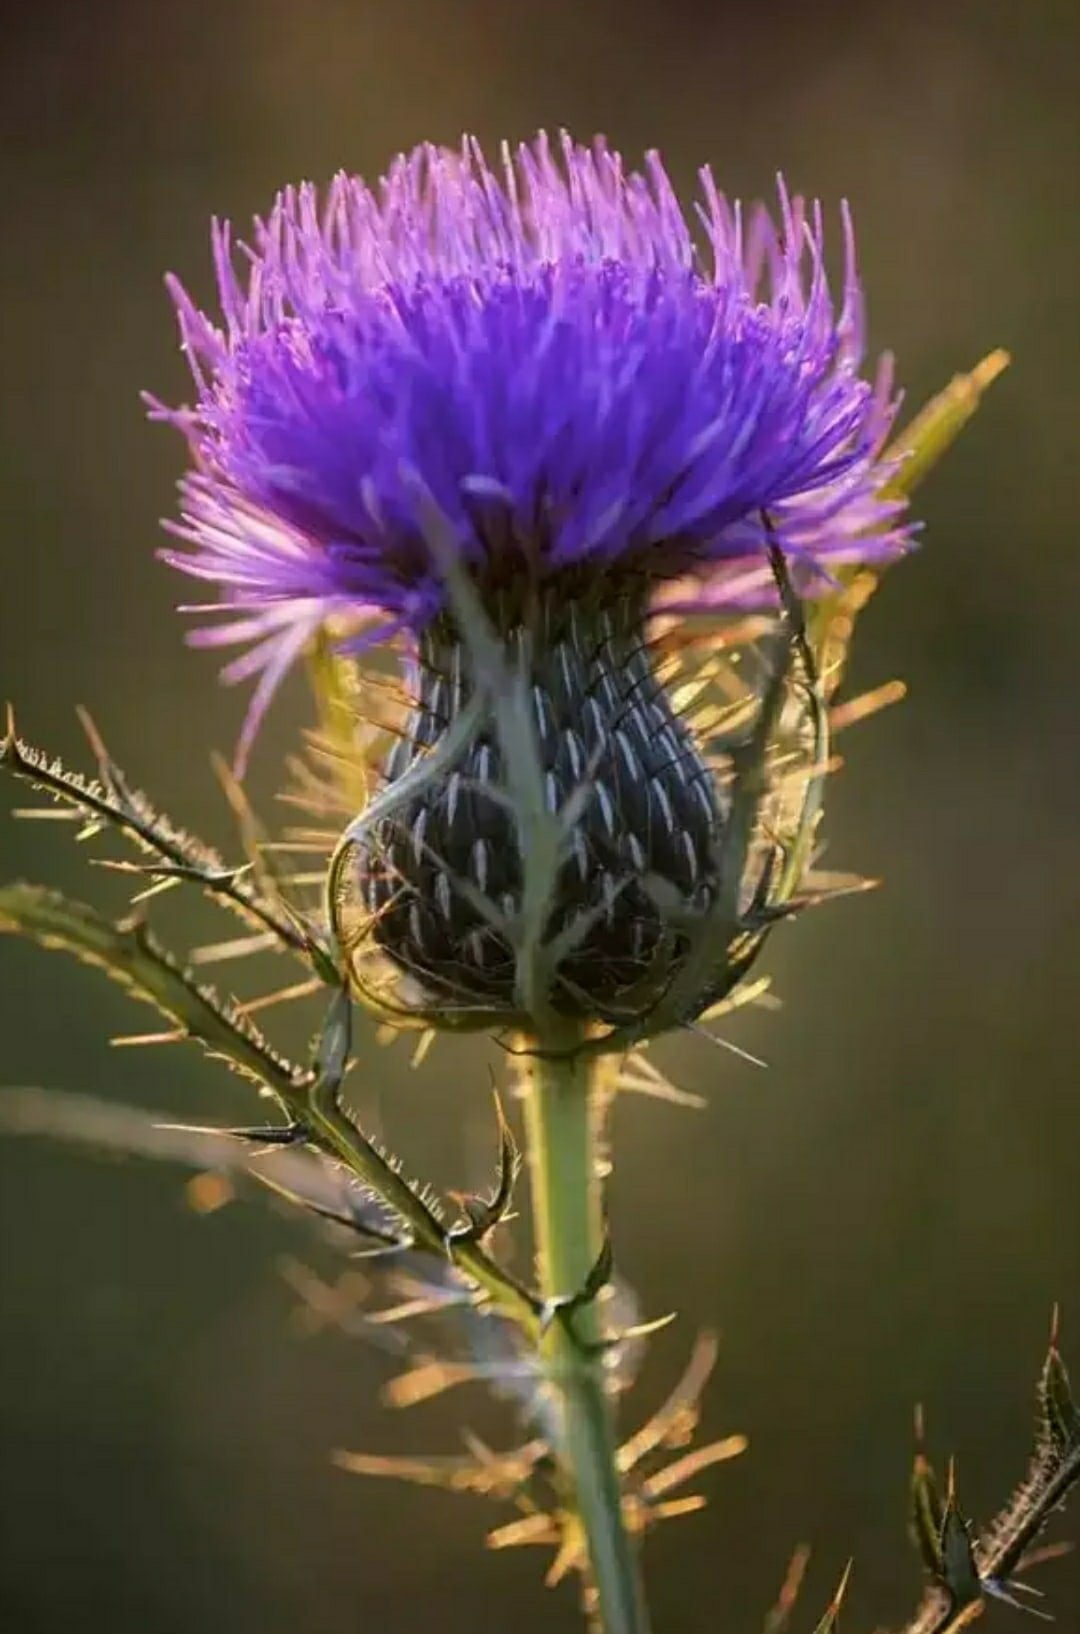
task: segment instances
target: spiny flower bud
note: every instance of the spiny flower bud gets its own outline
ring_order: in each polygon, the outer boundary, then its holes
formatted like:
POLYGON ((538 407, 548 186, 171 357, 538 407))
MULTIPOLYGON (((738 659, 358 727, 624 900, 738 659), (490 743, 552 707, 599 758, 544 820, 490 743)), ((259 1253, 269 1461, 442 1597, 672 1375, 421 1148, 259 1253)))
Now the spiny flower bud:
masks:
MULTIPOLYGON (((547 811, 554 817, 579 802, 581 814, 569 825, 543 933, 548 942, 584 914, 589 927, 558 969, 553 998, 558 1009, 585 1017, 648 1008, 677 956, 679 937, 656 903, 652 881, 664 882, 688 911, 705 912, 715 891, 714 856, 721 811, 714 779, 656 674, 646 643, 640 593, 599 601, 565 586, 546 593, 531 627, 510 610, 499 629, 526 676, 547 811)), ((508 806, 499 741, 490 724, 479 730, 449 774, 374 829, 356 860, 375 941, 427 989, 450 1000, 508 1009, 515 999, 515 951, 478 903, 487 902, 509 923, 521 915, 524 872, 513 811, 508 806)), ((441 614, 421 637, 415 668, 416 707, 386 769, 391 784, 435 746, 469 699, 469 659, 451 616, 441 614)))

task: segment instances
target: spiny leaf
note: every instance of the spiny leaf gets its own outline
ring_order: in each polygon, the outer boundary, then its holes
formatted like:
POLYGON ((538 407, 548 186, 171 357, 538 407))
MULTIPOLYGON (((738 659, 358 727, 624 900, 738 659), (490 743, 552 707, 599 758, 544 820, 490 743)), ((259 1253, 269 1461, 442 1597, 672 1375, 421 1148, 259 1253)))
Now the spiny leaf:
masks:
POLYGON ((1027 1476, 989 1530, 981 1551, 981 1563, 984 1575, 1003 1582, 1026 1563, 1030 1548, 1054 1510, 1062 1506, 1073 1486, 1080 1480, 1080 1416, 1072 1398, 1068 1374, 1058 1347, 1058 1321, 1055 1313, 1047 1354, 1037 1386, 1036 1448, 1027 1476))
POLYGON ((0 888, 0 930, 22 933, 49 947, 62 949, 103 970, 135 996, 153 1005, 203 1046, 277 1097, 288 1117, 303 1124, 313 1142, 373 1191, 415 1240, 416 1245, 441 1257, 449 1253, 457 1266, 477 1282, 492 1299, 515 1310, 522 1321, 535 1329, 539 1304, 528 1291, 473 1243, 452 1243, 429 1196, 403 1176, 399 1162, 365 1134, 339 1092, 348 1062, 350 1042, 350 1004, 344 991, 335 996, 316 1051, 316 1070, 295 1066, 271 1048, 250 1020, 192 977, 155 940, 137 918, 113 924, 90 907, 38 886, 16 884, 0 888))
POLYGON ((348 1166, 361 1181, 370 1187, 399 1221, 406 1233, 415 1232, 418 1245, 440 1254, 446 1252, 447 1238, 439 1216, 439 1209, 423 1187, 404 1175, 400 1161, 365 1133, 342 1094, 342 1084, 351 1059, 352 1005, 347 991, 341 988, 334 996, 316 1042, 314 1053, 315 1068, 300 1115, 315 1141, 348 1166))
POLYGON ((534 1333, 539 1321, 540 1303, 511 1273, 494 1261, 479 1244, 467 1239, 457 1240, 442 1224, 440 1205, 428 1189, 405 1178, 400 1162, 363 1131, 355 1115, 341 1095, 341 1085, 350 1057, 352 1005, 349 993, 343 988, 333 998, 315 1053, 317 1068, 299 1113, 316 1143, 343 1164, 378 1197, 412 1237, 416 1248, 450 1259, 456 1268, 472 1279, 497 1306, 511 1310, 526 1330, 534 1333))
MULTIPOLYGON (((605 1225, 603 1240, 599 1251, 580 1288, 568 1295, 549 1299, 542 1316, 542 1326, 546 1327, 557 1317, 566 1322, 569 1330, 572 1334, 571 1319, 575 1313, 592 1304, 611 1279, 614 1261, 613 1245, 610 1234, 605 1225)), ((610 1348, 605 1340, 600 1348, 610 1348)))
POLYGON ((982 1599, 983 1592, 969 1523, 959 1508, 954 1491, 950 1491, 943 1516, 940 1537, 940 1552, 941 1556, 940 1577, 951 1598, 954 1611, 960 1611, 982 1599))
POLYGON ((194 1125, 182 1123, 170 1123, 163 1126, 182 1134, 217 1136, 224 1140, 234 1140, 256 1149, 256 1155, 274 1149, 280 1149, 307 1144, 308 1132, 301 1123, 293 1122, 286 1124, 269 1124, 249 1126, 232 1126, 194 1125))
POLYGON ((107 751, 89 716, 81 716, 98 759, 98 780, 67 771, 58 759, 50 757, 21 738, 16 732, 13 712, 9 709, 7 731, 0 745, 0 766, 81 815, 93 831, 107 826, 124 836, 162 865, 149 871, 160 878, 188 879, 239 914, 245 921, 271 931, 276 941, 308 959, 315 958, 314 940, 284 903, 255 888, 247 877, 247 866, 229 867, 215 850, 192 836, 156 811, 142 791, 132 788, 107 751))
POLYGON ((0 930, 25 935, 50 948, 60 948, 105 971, 133 995, 153 1006, 204 1047, 262 1086, 291 1099, 311 1077, 309 1071, 290 1062, 270 1046, 256 1027, 229 1002, 221 1000, 211 987, 201 985, 158 944, 145 924, 135 917, 113 924, 89 906, 42 887, 17 883, 0 888, 0 930))
POLYGON ((1016 1576, 1060 1551, 1031 1551, 1034 1541, 1080 1479, 1080 1417, 1070 1391, 1068 1375, 1058 1349, 1056 1316, 1050 1343, 1037 1388, 1036 1448, 1027 1474, 994 1522, 976 1539, 959 1510, 952 1480, 943 1507, 922 1452, 917 1456, 913 1492, 914 1527, 922 1556, 934 1583, 905 1629, 905 1634, 952 1634, 978 1615, 988 1595, 1043 1618, 1046 1614, 1020 1601, 1017 1591, 1035 1593, 1016 1576), (934 1517, 941 1514, 936 1546, 934 1542, 934 1517))
POLYGON ((342 1203, 335 1205, 313 1197, 283 1183, 269 1171, 251 1166, 248 1172, 260 1185, 282 1200, 330 1222, 348 1229, 379 1245, 376 1254, 397 1253, 411 1246, 411 1241, 388 1229, 374 1219, 371 1202, 343 1191, 342 1203))
POLYGON ((1080 1412, 1073 1401, 1068 1373, 1060 1353, 1057 1340, 1057 1317, 1056 1312, 1049 1346, 1037 1389, 1039 1435, 1046 1439, 1060 1455, 1067 1455, 1080 1441, 1080 1412))
POLYGON ((574 1302, 575 1306, 585 1305, 594 1301, 611 1279, 614 1262, 614 1254, 613 1245, 609 1230, 605 1226, 604 1237, 598 1254, 579 1293, 574 1302))
POLYGON ((129 1154, 181 1164, 201 1172, 226 1173, 252 1182, 290 1204, 382 1244, 384 1252, 396 1252, 406 1245, 380 1225, 378 1204, 363 1196, 340 1168, 306 1143, 306 1132, 277 1126, 239 1130, 176 1123, 142 1109, 55 1090, 19 1088, 0 1090, 0 1134, 41 1136, 78 1142, 107 1152, 129 1154))
POLYGON ((482 1243, 499 1224, 506 1219, 512 1206, 514 1188, 521 1168, 521 1154, 511 1128, 505 1116, 500 1098, 496 1092, 494 1096, 499 1140, 499 1162, 495 1185, 489 1197, 462 1197, 458 1198, 468 1217, 469 1224, 458 1228, 451 1234, 455 1241, 469 1240, 482 1243))

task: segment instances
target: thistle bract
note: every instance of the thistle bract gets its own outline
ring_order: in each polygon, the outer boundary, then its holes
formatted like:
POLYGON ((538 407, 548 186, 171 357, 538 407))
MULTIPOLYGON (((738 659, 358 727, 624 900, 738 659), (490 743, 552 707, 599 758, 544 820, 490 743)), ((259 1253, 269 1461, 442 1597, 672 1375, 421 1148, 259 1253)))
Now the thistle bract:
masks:
MULTIPOLYGON (((280 194, 238 273, 227 227, 213 233, 223 321, 213 322, 172 286, 199 395, 194 408, 153 410, 186 432, 198 469, 184 480, 173 566, 219 587, 211 621, 192 636, 198 644, 244 647, 225 675, 259 678, 240 749, 244 753, 275 686, 318 629, 334 622, 348 651, 394 641, 403 651, 411 705, 385 774, 393 782, 443 739, 468 702, 475 680, 443 566, 431 548, 430 515, 437 514, 484 610, 527 684, 546 801, 553 814, 587 786, 566 829, 544 935, 582 924, 559 969, 555 1004, 578 1015, 649 1006, 679 961, 679 916, 705 914, 723 886, 718 863, 727 799, 700 741, 678 719, 649 640, 652 616, 768 603, 773 589, 765 547, 780 555, 803 594, 831 586, 836 564, 890 554, 908 536, 879 454, 894 411, 887 364, 864 380, 862 316, 850 221, 843 215, 843 295, 835 303, 825 274, 822 214, 780 189, 778 219, 729 205, 702 171, 699 249, 655 155, 634 175, 599 141, 589 149, 539 138, 489 168, 471 140, 454 154, 427 146, 397 160, 376 189, 340 175, 321 198, 309 185, 280 194)), ((519 832, 502 790, 504 746, 483 720, 446 775, 367 832, 354 864, 373 939, 436 996, 503 1007, 515 991, 515 952, 505 929, 521 906, 523 860, 519 832)))

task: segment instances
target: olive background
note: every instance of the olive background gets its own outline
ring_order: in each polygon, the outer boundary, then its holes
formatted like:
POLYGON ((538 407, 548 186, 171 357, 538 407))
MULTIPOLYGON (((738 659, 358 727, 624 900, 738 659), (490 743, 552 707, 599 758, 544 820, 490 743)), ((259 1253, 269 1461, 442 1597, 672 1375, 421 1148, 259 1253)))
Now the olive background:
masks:
MULTIPOLYGON (((695 1037, 661 1044, 657 1062, 709 1104, 697 1113, 630 1098, 618 1106, 613 1214, 618 1259, 650 1316, 677 1308, 681 1320, 654 1340, 629 1418, 652 1410, 705 1325, 723 1336, 704 1427, 749 1434, 749 1455, 708 1475, 709 1508, 652 1536, 645 1561, 658 1631, 755 1630, 799 1540, 815 1550, 797 1626, 811 1628, 848 1555, 856 1559, 847 1630, 899 1623, 920 1585, 904 1522, 913 1403, 925 1403, 933 1452, 958 1454, 964 1502, 986 1519, 1025 1467, 1033 1391, 1053 1301, 1063 1302, 1065 1347, 1080 1367, 1080 1086, 1077 1082, 1076 711, 1080 9, 1062 0, 765 4, 448 0, 25 1, 7 14, 1 65, 2 285, 0 680, 29 736, 85 764, 73 705, 89 705, 122 765, 177 818, 225 845, 231 832, 207 754, 233 745, 244 701, 218 685, 212 655, 186 651, 173 605, 191 590, 153 557, 183 452, 176 434, 144 423, 138 390, 181 400, 188 390, 160 274, 169 267, 209 298, 208 217, 248 220, 285 180, 381 170, 396 149, 473 129, 489 147, 546 126, 605 132, 629 156, 658 145, 684 197, 707 159, 730 194, 769 197, 778 168, 796 188, 854 205, 874 348, 893 347, 912 406, 997 344, 1015 364, 918 500, 923 546, 891 575, 860 627, 854 684, 906 677, 908 701, 853 731, 829 796, 829 864, 883 877, 884 887, 778 931, 765 958, 784 1007, 735 1017, 726 1034, 770 1063, 764 1072, 695 1037)), ((246 1203, 198 1218, 176 1170, 10 1138, 0 1141, 0 1628, 21 1634, 102 1628, 158 1634, 339 1634, 350 1629, 567 1631, 578 1627, 572 1588, 544 1592, 539 1552, 484 1553, 482 1533, 506 1514, 478 1499, 369 1483, 331 1467, 330 1450, 453 1451, 464 1420, 496 1439, 508 1426, 466 1391, 395 1416, 378 1404, 391 1361, 340 1331, 305 1337, 280 1265, 291 1254, 333 1276, 345 1266, 298 1220, 246 1203)), ((105 1037, 154 1023, 93 972, 25 945, 0 944, 0 1084, 60 1086, 198 1119, 242 1120, 254 1106, 241 1082, 186 1048, 113 1052, 105 1037)), ((420 1070, 366 1039, 353 1094, 414 1169, 446 1186, 480 1183, 490 1154, 489 1045, 439 1045, 420 1070)), ((0 810, 0 875, 46 879, 118 910, 125 882, 89 868, 63 827, 10 821, 11 787, 0 810)), ((270 716, 250 785, 266 812, 308 710, 299 681, 270 716)), ((1080 1560, 1064 1560, 1041 1576, 1064 1628, 1080 1614, 1080 1560)), ((180 944, 208 931, 204 912, 171 898, 155 917, 180 944)), ((274 1036, 303 1049, 313 1012, 272 1012, 274 1036)))

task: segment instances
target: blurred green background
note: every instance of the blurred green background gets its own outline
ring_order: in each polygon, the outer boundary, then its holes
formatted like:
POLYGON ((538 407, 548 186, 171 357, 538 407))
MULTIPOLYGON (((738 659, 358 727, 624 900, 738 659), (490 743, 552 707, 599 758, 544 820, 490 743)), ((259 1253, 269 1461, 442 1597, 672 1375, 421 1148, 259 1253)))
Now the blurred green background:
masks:
MULTIPOLYGON (((1080 1098, 1077 1093, 1076 638, 1080 8, 1047 0, 781 5, 462 0, 39 1, 8 15, 2 61, 3 560, 0 681, 31 737, 84 762, 72 705, 90 706, 122 764, 181 820, 224 842, 230 835, 206 751, 233 745, 243 700, 217 686, 211 656, 186 652, 173 606, 188 590, 152 555, 183 452, 175 435, 143 424, 139 388, 177 400, 187 389, 160 274, 170 267, 208 296, 207 217, 250 218, 283 182, 349 168, 372 174, 414 140, 528 135, 541 123, 604 131, 631 156, 658 145, 684 194, 706 158, 731 194, 768 195, 778 167, 795 187, 854 204, 875 347, 894 347, 912 406, 995 344, 1011 348, 1015 365, 921 497, 926 545, 893 576, 863 622, 854 681, 907 677, 909 701, 853 733, 831 795, 829 864, 885 877, 881 892, 835 906, 774 937, 768 960, 785 1008, 737 1017, 729 1036, 770 1061, 764 1073, 697 1040, 664 1044, 656 1059, 709 1106, 697 1114, 630 1099, 618 1111, 614 1217, 620 1261, 651 1315, 676 1306, 683 1320, 655 1340, 635 1407, 653 1407, 703 1324, 723 1332, 705 1427, 750 1435, 750 1455, 711 1476, 709 1509, 653 1537, 646 1560, 658 1630, 754 1630, 799 1539, 814 1545, 804 1627, 854 1554, 851 1630, 900 1620, 919 1588, 904 1521, 912 1403, 926 1403, 933 1449, 959 1453, 966 1503, 987 1519, 1027 1459, 1033 1382, 1053 1300, 1064 1302, 1066 1350, 1080 1362, 1080 1098)), ((278 1262, 289 1252, 339 1270, 303 1225, 254 1206, 193 1216, 176 1172, 11 1139, 0 1145, 0 1378, 1 1628, 20 1634, 100 1627, 160 1634, 396 1631, 576 1628, 572 1590, 543 1593, 537 1554, 481 1554, 482 1530, 504 1516, 477 1500, 369 1484, 331 1468, 330 1449, 453 1450, 462 1416, 496 1434, 485 1402, 461 1395, 393 1417, 376 1402, 387 1360, 355 1339, 301 1336, 278 1262)), ((253 1108, 241 1083, 183 1050, 110 1052, 104 1036, 148 1023, 95 974, 26 946, 0 945, 1 1083, 62 1086, 196 1117, 244 1118, 253 1108)), ((410 1074, 403 1050, 371 1052, 353 1093, 417 1167, 445 1184, 477 1181, 487 1154, 489 1048, 456 1045, 410 1074)), ((47 879, 118 906, 122 881, 88 870, 62 828, 9 822, 5 794, 0 873, 47 879)), ((306 709, 297 684, 262 737, 251 785, 267 806, 306 709)), ((1063 1627, 1080 1614, 1080 1562, 1045 1572, 1063 1627)), ((180 939, 206 929, 174 904, 162 917, 180 939)), ((312 1018, 280 1013, 279 1037, 300 1044, 312 1018)))

